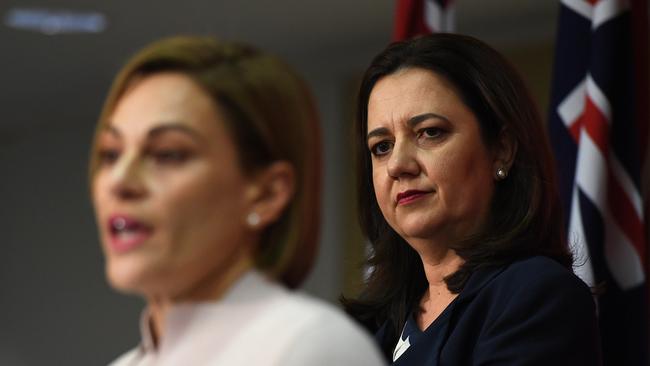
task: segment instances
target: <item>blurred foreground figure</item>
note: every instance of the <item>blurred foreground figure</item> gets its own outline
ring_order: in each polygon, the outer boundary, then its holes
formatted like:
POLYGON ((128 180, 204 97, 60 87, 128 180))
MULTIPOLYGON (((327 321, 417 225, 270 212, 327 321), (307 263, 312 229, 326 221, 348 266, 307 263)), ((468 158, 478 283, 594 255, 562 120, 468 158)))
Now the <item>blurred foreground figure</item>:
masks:
POLYGON ((118 291, 140 295, 148 302, 141 320, 142 344, 116 360, 113 365, 379 365, 382 359, 369 337, 335 309, 320 301, 289 291, 300 284, 312 266, 316 252, 320 205, 320 159, 319 128, 314 104, 303 82, 282 62, 251 47, 204 38, 180 37, 163 40, 148 46, 129 61, 116 78, 108 96, 96 132, 90 168, 93 200, 106 262, 106 275, 111 285, 118 291))

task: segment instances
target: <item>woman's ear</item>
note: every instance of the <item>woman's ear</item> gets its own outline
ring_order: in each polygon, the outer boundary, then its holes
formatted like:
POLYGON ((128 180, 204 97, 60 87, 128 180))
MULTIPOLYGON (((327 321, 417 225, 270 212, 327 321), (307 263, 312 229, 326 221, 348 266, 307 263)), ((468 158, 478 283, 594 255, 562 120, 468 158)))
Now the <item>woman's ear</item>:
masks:
POLYGON ((515 137, 507 127, 504 127, 500 132, 495 146, 495 150, 494 171, 497 172, 501 169, 505 171, 506 175, 510 170, 515 159, 518 147, 518 143, 515 137))
POLYGON ((250 206, 250 211, 246 219, 247 224, 250 228, 255 230, 262 229, 278 220, 292 199, 295 187, 295 174, 293 166, 289 163, 285 161, 276 161, 255 174, 252 180, 251 190, 249 190, 250 206))

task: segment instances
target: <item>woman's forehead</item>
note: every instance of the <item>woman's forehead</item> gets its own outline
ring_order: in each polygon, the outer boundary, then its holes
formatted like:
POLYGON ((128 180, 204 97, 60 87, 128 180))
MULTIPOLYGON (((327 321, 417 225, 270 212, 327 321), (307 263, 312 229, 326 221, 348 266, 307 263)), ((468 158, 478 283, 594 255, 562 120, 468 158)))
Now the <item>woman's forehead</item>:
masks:
POLYGON ((216 131, 219 124, 214 120, 221 120, 221 114, 217 105, 192 79, 182 73, 159 73, 142 78, 129 88, 117 102, 107 121, 108 127, 127 133, 143 135, 162 125, 172 124, 187 127, 203 134, 222 133, 222 131, 216 131))
POLYGON ((399 123, 406 123, 415 116, 430 113, 443 116, 447 115, 456 109, 465 107, 455 91, 444 78, 430 71, 419 68, 403 69, 396 73, 388 75, 378 80, 371 92, 368 103, 368 127, 399 123))

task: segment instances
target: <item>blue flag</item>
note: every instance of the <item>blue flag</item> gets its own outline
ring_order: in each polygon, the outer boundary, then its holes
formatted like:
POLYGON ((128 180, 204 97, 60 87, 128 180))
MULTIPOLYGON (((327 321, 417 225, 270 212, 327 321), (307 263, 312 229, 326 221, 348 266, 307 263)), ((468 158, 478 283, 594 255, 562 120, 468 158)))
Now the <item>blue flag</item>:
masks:
POLYGON ((576 273, 588 284, 596 289, 605 365, 648 365, 648 351, 647 252, 645 216, 641 174, 646 151, 647 131, 647 4, 645 0, 637 2, 644 7, 645 27, 639 28, 633 19, 635 2, 616 0, 562 0, 559 16, 549 130, 555 154, 566 220, 567 236, 576 256, 576 273), (638 37, 646 42, 635 42, 638 37))

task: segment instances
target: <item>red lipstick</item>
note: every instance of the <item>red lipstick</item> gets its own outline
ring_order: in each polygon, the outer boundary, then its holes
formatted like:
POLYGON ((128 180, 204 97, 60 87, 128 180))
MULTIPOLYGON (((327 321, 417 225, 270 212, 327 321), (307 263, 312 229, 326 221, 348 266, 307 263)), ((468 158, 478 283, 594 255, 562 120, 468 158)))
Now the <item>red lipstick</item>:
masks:
POLYGON ((414 190, 408 190, 397 194, 396 200, 398 205, 402 205, 410 203, 419 199, 431 192, 424 191, 414 190))
POLYGON ((125 215, 112 215, 108 221, 109 236, 109 245, 112 250, 118 253, 124 253, 136 248, 142 244, 147 239, 151 236, 153 229, 141 221, 132 218, 125 215))

